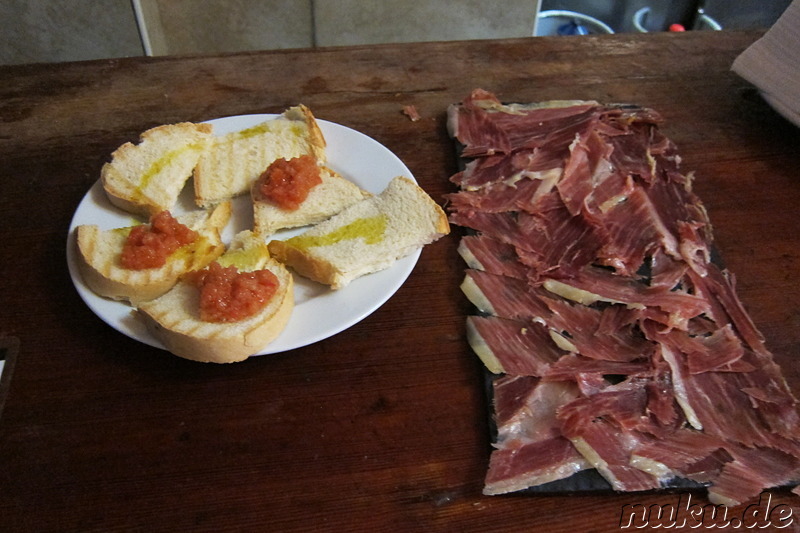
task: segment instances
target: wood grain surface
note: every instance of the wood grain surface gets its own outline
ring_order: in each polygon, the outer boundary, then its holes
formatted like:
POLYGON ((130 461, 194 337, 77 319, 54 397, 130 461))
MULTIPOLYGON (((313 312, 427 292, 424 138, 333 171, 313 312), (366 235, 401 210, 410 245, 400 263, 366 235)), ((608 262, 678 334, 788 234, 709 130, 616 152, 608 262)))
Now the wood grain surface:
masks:
MULTIPOLYGON (((318 116, 372 136, 400 157, 435 200, 456 189, 447 180, 457 167, 445 122, 446 108, 480 86, 507 101, 526 102, 565 98, 634 103, 656 109, 666 120, 662 130, 679 146, 683 171, 696 171, 695 189, 707 206, 723 261, 737 276, 739 294, 796 393, 800 393, 800 256, 800 131, 769 108, 753 88, 730 71, 732 60, 761 34, 723 31, 405 44, 253 53, 208 57, 137 58, 48 65, 0 67, 0 251, 0 334, 8 359, 0 388, 0 532, 219 531, 479 531, 618 532, 625 505, 663 506, 684 501, 706 503, 702 492, 569 494, 488 497, 480 495, 490 449, 482 367, 464 340, 464 318, 471 308, 459 289, 464 267, 456 251, 460 231, 424 249, 416 269, 395 296, 365 320, 332 338, 297 350, 221 367, 184 361, 120 335, 94 315, 78 297, 67 272, 65 256, 71 215, 113 150, 154 125, 254 113, 276 113, 301 102, 318 116), (401 112, 404 105, 415 105, 422 118, 414 122, 401 112)), ((787 506, 794 514, 788 532, 800 526, 800 499, 784 489, 772 489, 770 507, 787 506)), ((742 515, 744 507, 729 510, 730 516, 742 515)))

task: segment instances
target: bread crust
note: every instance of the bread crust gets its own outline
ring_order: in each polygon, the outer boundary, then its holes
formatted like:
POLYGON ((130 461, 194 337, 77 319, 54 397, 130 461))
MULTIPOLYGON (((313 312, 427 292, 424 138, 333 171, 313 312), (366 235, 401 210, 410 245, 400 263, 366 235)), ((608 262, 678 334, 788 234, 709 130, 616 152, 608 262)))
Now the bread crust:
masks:
POLYGON ((321 183, 311 189, 307 198, 296 210, 283 209, 264 197, 259 190, 260 181, 255 181, 251 189, 251 198, 253 207, 254 223, 254 230, 265 238, 280 230, 311 225, 324 221, 347 207, 372 195, 329 168, 322 166, 320 170, 321 183))
POLYGON ((319 161, 324 163, 326 159, 326 142, 314 116, 306 106, 300 104, 286 110, 280 116, 257 125, 252 130, 263 126, 265 131, 241 138, 242 132, 232 132, 223 136, 212 138, 194 172, 194 190, 195 202, 198 206, 203 207, 250 192, 253 183, 274 160, 281 157, 294 157, 305 154, 311 154, 319 161), (294 124, 303 124, 302 133, 292 130, 294 124), (278 131, 290 130, 291 135, 275 136, 278 131))
POLYGON ((177 261, 169 260, 163 267, 138 271, 122 269, 118 264, 118 258, 125 240, 124 234, 113 235, 114 230, 102 230, 96 225, 81 225, 76 228, 77 265, 83 279, 89 288, 98 295, 115 300, 127 300, 134 304, 156 298, 170 290, 186 272, 203 268, 218 257, 226 250, 219 234, 232 215, 230 202, 225 202, 209 212, 203 226, 194 228, 201 236, 189 257, 177 261))
POLYGON ((233 323, 212 323, 202 321, 199 317, 199 291, 188 281, 181 281, 161 298, 140 304, 136 312, 154 337, 161 341, 165 348, 176 356, 199 362, 228 363, 241 361, 261 350, 278 337, 288 323, 294 308, 294 286, 292 274, 281 264, 269 258, 265 247, 262 243, 263 255, 258 266, 252 269, 269 268, 279 280, 278 291, 262 310, 254 316, 233 323))
POLYGON ((139 215, 150 216, 173 208, 178 195, 189 178, 213 130, 211 124, 183 122, 154 127, 142 133, 137 144, 127 142, 117 148, 111 155, 111 160, 102 166, 100 179, 109 201, 115 206, 127 212, 139 215), (158 177, 155 190, 142 183, 146 165, 159 165, 159 157, 164 157, 183 149, 190 149, 178 164, 174 164, 171 173, 160 169, 151 179, 158 177), (145 157, 144 150, 152 153, 145 157))
MULTIPOLYGON (((166 349, 176 356, 193 361, 222 364, 242 361, 261 350, 277 338, 287 325, 294 308, 293 287, 292 277, 288 276, 289 284, 279 296, 280 302, 275 311, 264 317, 257 326, 240 335, 231 336, 222 334, 217 337, 197 337, 190 334, 178 331, 162 324, 156 316, 150 314, 146 308, 137 308, 136 313, 144 322, 149 332, 163 343, 166 349)), ((220 325, 220 331, 224 332, 225 325, 220 325)))
POLYGON ((328 262, 318 260, 305 252, 287 244, 283 241, 277 240, 271 240, 268 245, 270 254, 277 260, 287 265, 290 265, 292 269, 302 276, 315 281, 334 287, 338 287, 341 282, 341 272, 336 269, 335 266, 328 262))
POLYGON ((291 118, 294 113, 299 113, 308 128, 309 140, 312 152, 316 159, 322 161, 326 161, 326 141, 315 117, 309 108, 301 103, 287 111, 287 117, 291 118))
MULTIPOLYGON (((115 300, 144 301, 153 299, 168 291, 177 281, 178 275, 165 275, 160 278, 152 277, 122 280, 109 277, 107 271, 103 272, 97 264, 89 261, 87 257, 94 255, 97 242, 100 238, 101 229, 95 225, 77 227, 77 243, 79 251, 79 270, 84 281, 91 290, 101 296, 115 300)), ((225 250, 221 245, 214 249, 213 257, 220 255, 225 250)))
POLYGON ((379 243, 370 243, 359 237, 343 238, 330 243, 306 248, 297 246, 291 241, 271 240, 268 245, 271 255, 288 266, 299 274, 337 290, 342 288, 358 277, 387 268, 398 259, 449 233, 450 229, 446 214, 439 205, 412 180, 402 176, 394 178, 380 195, 362 200, 317 226, 310 229, 301 236, 322 237, 335 234, 344 227, 361 220, 385 217, 387 225, 379 243))

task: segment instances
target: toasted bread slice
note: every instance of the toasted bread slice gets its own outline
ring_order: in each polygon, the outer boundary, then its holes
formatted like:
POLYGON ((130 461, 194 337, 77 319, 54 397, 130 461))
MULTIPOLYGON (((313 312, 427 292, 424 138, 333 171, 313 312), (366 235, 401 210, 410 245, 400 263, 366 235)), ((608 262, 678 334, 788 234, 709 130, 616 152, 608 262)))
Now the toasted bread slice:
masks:
POLYGON ((136 312, 144 319, 149 331, 164 344, 167 350, 180 357, 201 362, 228 363, 243 360, 263 349, 283 331, 291 315, 294 305, 293 278, 290 272, 280 263, 270 258, 265 242, 250 231, 244 231, 235 238, 229 249, 218 261, 224 266, 235 265, 241 271, 268 269, 278 278, 279 285, 278 290, 264 308, 256 314, 237 322, 217 323, 200 320, 199 304, 200 300, 199 291, 191 281, 183 280, 161 297, 141 304, 136 312))
POLYGON ((280 116, 244 130, 230 133, 213 138, 208 148, 201 158, 194 174, 195 200, 198 206, 204 207, 249 192, 253 183, 272 162, 279 158, 290 158, 310 154, 324 163, 326 142, 313 114, 303 104, 288 109, 280 116))
POLYGON ((336 289, 342 288, 360 276, 387 268, 397 260, 449 233, 449 225, 444 211, 417 184, 405 177, 395 177, 381 194, 361 201, 345 209, 333 217, 286 241, 272 240, 269 244, 270 253, 302 275, 336 289))
POLYGON ((179 195, 193 171, 212 134, 212 126, 207 124, 196 124, 186 122, 155 127, 141 134, 139 144, 125 143, 113 152, 111 160, 101 168, 101 178, 104 189, 112 204, 128 212, 146 216, 173 209, 179 195))
POLYGON ((261 195, 258 189, 258 180, 254 185, 251 191, 254 217, 254 230, 262 236, 267 237, 280 230, 305 226, 319 223, 331 217, 345 208, 372 195, 327 167, 322 166, 320 170, 321 183, 312 188, 306 198, 296 210, 282 208, 261 195))
POLYGON ((96 225, 81 225, 76 228, 76 237, 78 249, 78 265, 83 279, 90 289, 101 296, 117 300, 127 300, 133 303, 153 299, 167 292, 185 272, 204 268, 226 250, 219 235, 231 217, 231 206, 227 201, 208 211, 195 211, 175 218, 199 234, 199 238, 192 244, 182 247, 171 255, 163 267, 140 270, 133 270, 121 267, 119 258, 131 227, 103 230, 96 225))

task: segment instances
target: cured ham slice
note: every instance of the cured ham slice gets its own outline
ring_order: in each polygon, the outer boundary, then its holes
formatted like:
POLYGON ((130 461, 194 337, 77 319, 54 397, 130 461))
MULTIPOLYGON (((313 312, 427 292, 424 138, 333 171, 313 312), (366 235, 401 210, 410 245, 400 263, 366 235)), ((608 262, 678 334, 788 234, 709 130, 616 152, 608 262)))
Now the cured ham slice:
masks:
POLYGON ((769 357, 769 352, 764 345, 764 339, 753 323, 735 292, 735 280, 734 276, 721 270, 713 264, 709 264, 707 268, 707 276, 703 277, 691 275, 692 281, 699 292, 705 294, 707 299, 714 304, 715 321, 722 323, 731 323, 736 329, 740 337, 749 345, 751 349, 762 355, 769 357))
POLYGON ((602 225, 609 238, 607 242, 598 252, 597 259, 601 264, 612 267, 618 272, 630 277, 634 276, 644 262, 646 257, 651 256, 658 248, 673 257, 680 257, 679 242, 675 235, 660 217, 652 201, 642 187, 635 187, 626 195, 624 201, 620 201, 601 216, 595 217, 596 223, 602 225), (631 220, 639 220, 642 224, 631 225, 631 220))
POLYGON ((774 449, 765 448, 736 448, 731 446, 732 454, 734 459, 723 466, 720 475, 715 478, 713 486, 708 490, 712 500, 721 504, 732 506, 759 495, 764 487, 780 486, 795 481, 800 473, 800 463, 797 457, 774 449))
POLYGON ((552 381, 577 380, 588 374, 592 374, 596 377, 611 376, 637 376, 650 374, 652 370, 646 362, 622 362, 593 359, 572 354, 562 357, 549 368, 544 378, 552 381))
POLYGON ((677 479, 706 484, 711 502, 728 505, 743 503, 771 487, 796 484, 800 477, 800 422, 797 401, 736 292, 735 276, 712 261, 713 233, 705 208, 692 189, 693 175, 682 172, 677 147, 659 129, 662 119, 657 112, 635 106, 566 101, 531 104, 505 103, 490 92, 478 89, 448 109, 448 129, 461 151, 461 170, 450 179, 459 189, 446 197, 451 222, 465 229, 458 251, 468 267, 461 289, 478 311, 467 319, 467 338, 491 374, 495 435, 483 492, 496 495, 554 483, 569 491, 571 475, 593 469, 613 491, 638 491, 669 487, 677 479))
POLYGON ((591 466, 576 449, 570 440, 563 437, 555 437, 544 441, 516 441, 514 445, 497 449, 491 454, 489 471, 485 481, 483 493, 487 495, 501 494, 523 490, 527 488, 567 478, 591 466))
POLYGON ((700 482, 707 481, 710 470, 718 475, 725 464, 733 459, 730 455, 724 451, 725 441, 702 432, 684 428, 680 428, 668 433, 659 434, 657 438, 652 438, 637 444, 632 451, 632 458, 631 462, 639 468, 669 476, 682 476, 700 482))
POLYGON ((495 450, 491 457, 491 466, 485 481, 484 493, 490 495, 517 491, 532 486, 567 478, 580 471, 589 468, 589 464, 568 439, 562 436, 557 419, 558 408, 579 397, 576 385, 568 382, 547 383, 535 377, 515 376, 503 376, 493 382, 495 415, 498 436, 494 444, 495 450))
POLYGON ((498 437, 495 444, 504 446, 513 441, 523 439, 530 442, 542 441, 561 436, 561 431, 556 416, 560 408, 579 397, 576 384, 568 382, 547 382, 535 377, 504 375, 493 382, 496 423, 498 437))
POLYGON ((643 388, 606 391, 574 400, 560 409, 558 415, 563 433, 575 446, 591 465, 599 471, 615 490, 624 491, 637 491, 657 488, 661 487, 661 479, 631 464, 631 454, 640 442, 640 433, 630 428, 643 416, 646 405, 646 396, 643 388))
POLYGON ((559 166, 562 162, 561 154, 555 154, 533 149, 524 149, 516 152, 511 156, 495 155, 473 160, 465 165, 465 169, 451 177, 450 180, 460 186, 463 191, 470 192, 482 192, 490 186, 495 194, 504 187, 513 189, 518 183, 527 179, 535 183, 540 181, 546 189, 551 188, 554 182, 561 176, 562 170, 559 166))
POLYGON ((460 255, 470 268, 485 271, 490 273, 519 279, 526 280, 528 269, 521 263, 514 247, 510 245, 484 235, 467 235, 460 240, 458 251, 460 255))
POLYGON ((493 317, 471 316, 467 322, 467 336, 471 347, 486 365, 489 370, 495 373, 506 373, 516 376, 543 376, 551 365, 565 353, 553 343, 546 327, 539 323, 493 317))
POLYGON ((550 311, 539 296, 545 291, 541 288, 529 287, 526 281, 477 270, 467 270, 462 286, 463 292, 480 311, 504 318, 532 321, 550 314, 550 311))
POLYGON ((619 307, 607 307, 602 310, 581 305, 576 305, 560 300, 547 299, 546 302, 553 315, 545 322, 553 329, 567 336, 576 353, 589 358, 610 361, 627 362, 649 358, 654 347, 644 336, 639 335, 633 322, 625 324, 619 322, 619 307))
POLYGON ((701 297, 682 290, 667 290, 663 288, 653 288, 635 279, 615 275, 606 270, 597 268, 586 268, 576 272, 571 278, 545 280, 542 284, 548 290, 565 297, 587 305, 597 302, 605 302, 624 305, 628 307, 660 311, 665 314, 651 313, 650 318, 662 321, 666 327, 687 329, 689 320, 707 312, 711 305, 701 297))
POLYGON ((567 148, 576 134, 584 128, 585 124, 594 120, 599 109, 590 103, 579 103, 569 106, 505 106, 493 95, 484 91, 476 91, 463 101, 462 105, 450 107, 448 115, 448 125, 451 135, 464 145, 462 157, 490 156, 499 153, 510 153, 513 149, 537 147, 541 146, 567 148))
POLYGON ((540 172, 534 171, 523 174, 518 174, 508 181, 494 181, 485 187, 475 190, 465 190, 445 196, 451 211, 464 211, 477 210, 485 212, 536 211, 538 201, 551 191, 555 182, 560 178, 562 171, 559 167, 540 172))

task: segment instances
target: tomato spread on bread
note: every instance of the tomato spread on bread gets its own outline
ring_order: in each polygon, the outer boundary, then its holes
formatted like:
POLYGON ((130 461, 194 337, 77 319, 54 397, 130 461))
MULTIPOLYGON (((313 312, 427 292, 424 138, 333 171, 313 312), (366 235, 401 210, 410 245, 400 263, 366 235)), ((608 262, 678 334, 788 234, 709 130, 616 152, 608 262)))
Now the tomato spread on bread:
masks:
POLYGON ((235 322, 254 315, 264 308, 277 291, 279 282, 276 276, 270 270, 266 269, 240 273, 235 265, 224 267, 215 261, 205 269, 192 273, 190 277, 200 291, 200 319, 209 322, 235 322))
POLYGON ((153 216, 149 224, 145 224, 133 227, 127 237, 120 258, 121 265, 126 269, 138 270, 161 267, 165 264, 168 256, 183 246, 193 243, 198 237, 197 233, 175 219, 169 212, 165 210, 153 216))
POLYGON ((309 154, 289 159, 280 158, 273 162, 260 176, 258 185, 261 195, 283 209, 296 210, 307 197, 311 189, 322 182, 320 170, 315 158, 309 154))

